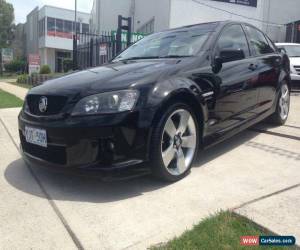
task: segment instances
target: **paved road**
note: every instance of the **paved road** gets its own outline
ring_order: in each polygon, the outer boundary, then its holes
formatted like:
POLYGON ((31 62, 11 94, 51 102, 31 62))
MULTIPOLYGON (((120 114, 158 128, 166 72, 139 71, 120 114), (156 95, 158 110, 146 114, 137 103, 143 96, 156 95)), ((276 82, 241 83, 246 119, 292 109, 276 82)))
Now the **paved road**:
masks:
POLYGON ((45 249, 63 248, 70 249, 82 248, 89 249, 144 249, 152 245, 169 239, 189 228, 203 218, 222 209, 236 209, 236 211, 248 216, 279 234, 295 235, 300 240, 300 199, 300 119, 299 115, 300 105, 300 96, 292 97, 292 109, 290 118, 286 126, 275 128, 265 125, 259 125, 256 130, 249 130, 211 149, 201 153, 199 160, 189 176, 180 182, 168 185, 154 180, 147 176, 131 180, 105 183, 96 178, 88 178, 54 173, 39 169, 27 167, 21 159, 16 147, 18 145, 17 116, 19 109, 0 110, 0 190, 1 194, 0 205, 0 248, 45 249))

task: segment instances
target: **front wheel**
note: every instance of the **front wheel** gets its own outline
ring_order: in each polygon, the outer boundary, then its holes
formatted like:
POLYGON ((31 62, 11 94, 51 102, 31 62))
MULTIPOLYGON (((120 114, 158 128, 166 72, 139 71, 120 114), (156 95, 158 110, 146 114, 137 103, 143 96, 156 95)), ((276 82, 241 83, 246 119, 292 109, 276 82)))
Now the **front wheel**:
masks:
POLYGON ((286 82, 283 82, 281 86, 279 94, 279 98, 277 104, 275 113, 269 118, 271 118, 271 122, 276 125, 284 125, 288 118, 290 106, 290 93, 289 88, 286 82))
POLYGON ((160 118, 155 125, 151 148, 151 167, 154 175, 159 178, 168 181, 176 181, 186 176, 190 169, 197 153, 198 143, 198 126, 196 118, 192 110, 186 104, 172 104, 160 118))

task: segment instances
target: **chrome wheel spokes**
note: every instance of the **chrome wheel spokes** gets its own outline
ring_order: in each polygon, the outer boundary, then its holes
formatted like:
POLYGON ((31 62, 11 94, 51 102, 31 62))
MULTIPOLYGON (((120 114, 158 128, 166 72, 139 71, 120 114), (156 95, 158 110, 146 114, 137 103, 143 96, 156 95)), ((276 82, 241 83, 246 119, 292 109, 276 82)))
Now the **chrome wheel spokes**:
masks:
POLYGON ((281 94, 279 102, 280 114, 281 119, 284 120, 287 118, 289 112, 290 98, 288 86, 285 83, 281 88, 281 94))
POLYGON ((161 147, 161 151, 163 162, 166 168, 171 174, 175 175, 179 175, 185 172, 190 165, 193 159, 195 153, 197 141, 197 134, 195 122, 192 116, 189 111, 183 109, 179 109, 170 115, 165 125, 162 137, 161 147))

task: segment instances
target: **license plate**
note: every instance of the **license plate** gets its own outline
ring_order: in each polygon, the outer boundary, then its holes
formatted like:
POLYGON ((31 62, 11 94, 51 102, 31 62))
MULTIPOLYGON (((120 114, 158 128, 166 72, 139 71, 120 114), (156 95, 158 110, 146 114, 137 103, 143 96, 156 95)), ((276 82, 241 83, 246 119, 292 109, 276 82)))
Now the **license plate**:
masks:
POLYGON ((42 129, 33 128, 29 127, 25 127, 25 137, 27 142, 33 144, 38 145, 43 147, 47 147, 47 137, 46 130, 42 129))

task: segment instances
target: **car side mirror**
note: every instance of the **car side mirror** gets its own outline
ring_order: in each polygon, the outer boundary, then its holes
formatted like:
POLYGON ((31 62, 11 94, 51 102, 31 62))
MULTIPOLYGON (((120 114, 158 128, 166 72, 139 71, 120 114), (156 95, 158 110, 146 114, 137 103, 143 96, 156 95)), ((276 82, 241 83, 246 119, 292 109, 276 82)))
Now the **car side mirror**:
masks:
POLYGON ((234 61, 245 59, 245 55, 243 50, 239 49, 225 49, 220 51, 220 58, 222 59, 223 63, 234 61))
POLYGON ((221 70, 223 65, 223 61, 221 57, 217 56, 215 56, 212 67, 213 72, 216 73, 220 72, 221 70))

